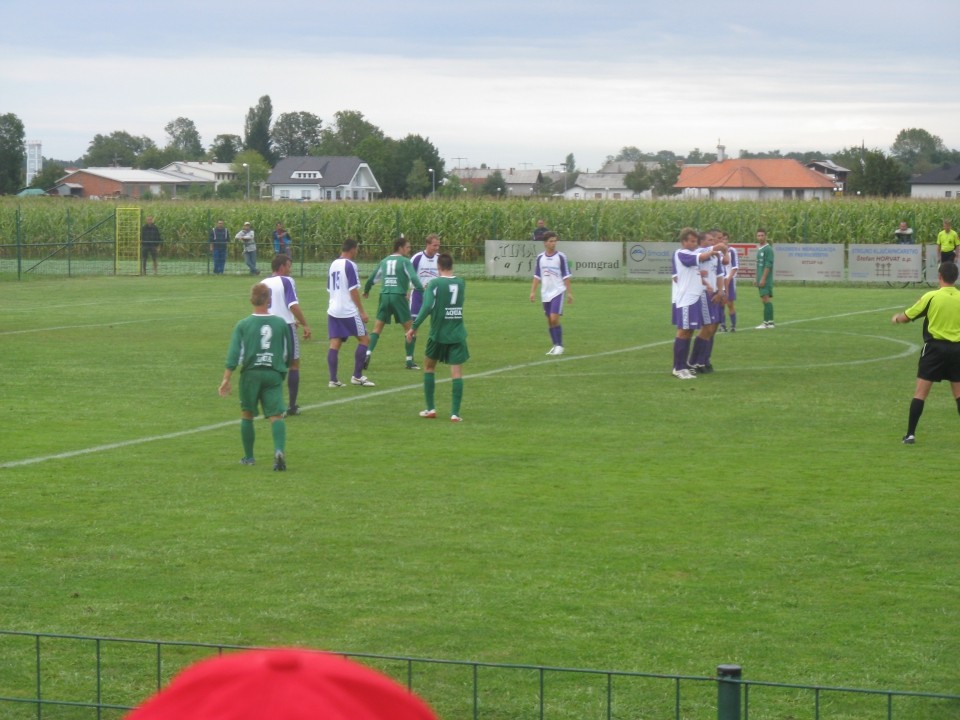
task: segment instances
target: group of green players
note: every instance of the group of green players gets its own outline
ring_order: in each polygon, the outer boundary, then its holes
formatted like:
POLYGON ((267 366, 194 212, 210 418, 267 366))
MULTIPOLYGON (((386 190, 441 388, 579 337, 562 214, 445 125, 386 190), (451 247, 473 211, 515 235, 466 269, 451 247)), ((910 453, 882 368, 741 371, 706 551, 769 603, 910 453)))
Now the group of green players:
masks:
MULTIPOLYGON (((469 359, 463 315, 466 282, 453 274, 453 259, 448 253, 438 253, 436 260, 436 274, 424 287, 409 257, 409 242, 401 237, 394 246, 394 253, 383 260, 365 288, 365 297, 374 281, 379 281, 381 290, 374 337, 378 337, 384 325, 394 319, 405 329, 408 368, 416 369, 412 355, 417 330, 429 317, 432 323, 424 353, 423 388, 426 407, 419 414, 423 419, 437 418, 435 403, 435 369, 438 362, 450 365, 452 381, 451 422, 459 423, 463 389, 462 365, 469 359), (412 285, 422 293, 416 318, 412 317, 407 295, 412 285)), ((285 319, 270 312, 272 291, 265 283, 256 283, 249 298, 254 312, 236 324, 229 344, 223 377, 218 392, 223 398, 232 391, 231 376, 240 367, 241 441, 245 452, 240 464, 253 465, 255 432, 253 422, 259 408, 269 420, 274 448, 274 471, 286 471, 286 408, 283 395, 283 386, 295 341, 296 325, 289 325, 285 319)), ((356 317, 358 338, 367 335, 359 311, 356 317)))

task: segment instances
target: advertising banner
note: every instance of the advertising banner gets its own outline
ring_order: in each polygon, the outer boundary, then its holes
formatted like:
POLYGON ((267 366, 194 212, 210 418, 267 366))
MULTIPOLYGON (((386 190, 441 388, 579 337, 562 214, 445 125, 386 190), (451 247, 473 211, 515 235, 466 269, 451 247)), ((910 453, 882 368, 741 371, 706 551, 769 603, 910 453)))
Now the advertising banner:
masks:
MULTIPOLYGON (((623 243, 615 242, 582 242, 560 241, 557 245, 557 249, 566 254, 572 275, 576 278, 595 278, 620 281, 623 277, 623 243)), ((487 240, 485 244, 486 266, 486 276, 492 278, 531 278, 534 272, 537 255, 543 251, 543 243, 532 241, 487 240)))
POLYGON ((653 279, 660 278, 669 279, 672 274, 672 258, 674 251, 678 249, 678 243, 656 242, 626 242, 626 278, 631 279, 653 279))
POLYGON ((774 280, 809 281, 828 281, 835 282, 844 280, 844 246, 839 244, 776 244, 774 248, 774 280))
POLYGON ((919 282, 923 278, 922 245, 898 245, 850 245, 848 249, 848 279, 853 282, 919 282))

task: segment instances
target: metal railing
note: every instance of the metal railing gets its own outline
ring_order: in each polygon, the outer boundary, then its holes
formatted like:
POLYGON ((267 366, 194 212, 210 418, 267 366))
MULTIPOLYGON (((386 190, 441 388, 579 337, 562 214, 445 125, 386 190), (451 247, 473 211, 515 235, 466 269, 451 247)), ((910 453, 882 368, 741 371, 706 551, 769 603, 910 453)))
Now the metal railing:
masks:
MULTIPOLYGON (((944 720, 960 716, 960 695, 892 690, 862 689, 744 680, 737 665, 719 665, 715 676, 695 676, 390 656, 365 653, 337 652, 391 676, 431 704, 441 718, 537 718, 541 720, 564 718, 713 718, 735 720, 754 718, 810 718, 814 720, 865 718, 944 720)), ((239 645, 70 635, 0 630, 0 717, 9 720, 54 718, 117 719, 168 683, 180 670, 208 656, 252 648, 239 645)))

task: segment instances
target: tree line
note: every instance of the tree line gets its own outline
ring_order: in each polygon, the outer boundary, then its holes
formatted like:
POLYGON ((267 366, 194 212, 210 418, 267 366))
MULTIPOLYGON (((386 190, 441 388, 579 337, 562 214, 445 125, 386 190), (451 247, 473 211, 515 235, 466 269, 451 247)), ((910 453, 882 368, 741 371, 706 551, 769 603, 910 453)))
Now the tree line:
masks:
MULTIPOLYGON (((424 197, 435 192, 440 197, 462 197, 469 192, 496 197, 505 192, 505 178, 498 172, 492 172, 480 186, 466 187, 454 173, 447 174, 440 152, 428 139, 413 133, 399 139, 390 137, 356 110, 341 110, 325 125, 320 117, 308 111, 283 112, 274 119, 271 98, 265 94, 246 112, 243 134, 219 134, 205 147, 193 119, 178 117, 165 124, 166 143, 161 147, 148 137, 121 130, 95 135, 83 156, 74 161, 44 159, 44 167, 29 186, 50 190, 63 175, 65 166, 159 168, 176 161, 213 161, 231 164, 240 180, 221 184, 215 193, 222 198, 243 197, 248 180, 257 185, 265 181, 278 159, 291 156, 357 156, 370 165, 386 198, 424 197)), ((826 159, 850 170, 846 186, 848 195, 891 197, 909 195, 909 178, 937 167, 960 163, 960 151, 948 149, 941 138, 919 127, 901 130, 888 151, 853 146, 831 153, 816 151, 782 153, 778 150, 756 153, 741 148, 739 158, 790 158, 805 162, 826 159)), ((683 164, 715 162, 718 155, 695 148, 684 157, 667 150, 647 154, 634 146, 626 146, 606 161, 633 161, 638 164, 625 180, 627 187, 639 193, 650 190, 654 196, 669 196, 678 192, 674 187, 683 164)), ((0 194, 13 194, 23 187, 25 145, 23 124, 14 113, 0 114, 0 194)), ((567 155, 560 178, 545 177, 535 195, 550 195, 575 182, 578 172, 573 153, 567 155)), ((191 191, 200 199, 212 197, 215 191, 208 187, 191 191)))

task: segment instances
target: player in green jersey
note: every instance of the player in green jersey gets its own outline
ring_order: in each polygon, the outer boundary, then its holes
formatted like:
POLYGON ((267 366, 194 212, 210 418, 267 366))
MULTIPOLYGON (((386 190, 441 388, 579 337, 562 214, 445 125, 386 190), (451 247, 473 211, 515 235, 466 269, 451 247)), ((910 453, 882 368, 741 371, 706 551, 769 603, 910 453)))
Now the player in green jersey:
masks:
POLYGON ((250 301, 254 308, 253 314, 238 322, 234 329, 227 354, 223 378, 219 388, 220 397, 226 397, 231 391, 231 376, 236 367, 241 366, 240 394, 241 414, 241 437, 244 453, 241 464, 253 466, 255 432, 253 422, 258 406, 262 406, 264 416, 269 418, 274 445, 274 471, 286 471, 285 452, 286 433, 284 417, 283 381, 287 373, 287 365, 290 349, 290 332, 286 321, 281 317, 269 314, 271 291, 267 285, 259 283, 252 288, 250 301))
POLYGON ((768 244, 766 230, 761 228, 756 231, 756 239, 759 246, 757 253, 755 285, 758 289, 763 306, 763 322, 755 329, 771 329, 775 328, 774 319, 774 310, 772 301, 773 293, 774 267, 774 255, 772 246, 768 244))
POLYGON ((426 407, 419 415, 424 418, 436 418, 435 399, 435 369, 438 361, 451 365, 452 391, 451 422, 461 422, 460 409, 463 393, 462 365, 470 358, 466 340, 467 334, 463 319, 463 307, 465 295, 465 281, 453 275, 453 259, 448 253, 439 254, 437 265, 439 276, 428 283, 424 293, 423 304, 416 318, 406 333, 407 342, 412 343, 420 325, 430 316, 431 322, 430 331, 425 350, 423 383, 426 407))
MULTIPOLYGON (((380 280, 380 299, 373 332, 370 335, 370 344, 363 368, 367 368, 384 326, 394 320, 403 326, 405 332, 410 329, 412 320, 408 302, 408 293, 411 285, 419 291, 423 291, 423 286, 409 258, 410 250, 410 243, 402 235, 394 243, 393 253, 381 261, 376 272, 369 278, 364 287, 363 298, 368 298, 371 287, 380 280)), ((413 361, 413 344, 407 341, 405 345, 406 365, 407 369, 419 369, 413 361)))

